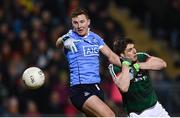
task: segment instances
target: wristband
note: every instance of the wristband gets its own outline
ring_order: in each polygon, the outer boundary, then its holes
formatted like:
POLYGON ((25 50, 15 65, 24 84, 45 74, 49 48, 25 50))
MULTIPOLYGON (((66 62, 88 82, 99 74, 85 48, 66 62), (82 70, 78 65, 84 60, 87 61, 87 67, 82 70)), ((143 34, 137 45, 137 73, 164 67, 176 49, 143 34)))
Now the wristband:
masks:
POLYGON ((131 64, 131 63, 127 61, 123 61, 122 63, 123 65, 130 66, 131 64))
POLYGON ((133 64, 133 65, 137 72, 139 72, 140 66, 138 63, 137 63, 133 64))

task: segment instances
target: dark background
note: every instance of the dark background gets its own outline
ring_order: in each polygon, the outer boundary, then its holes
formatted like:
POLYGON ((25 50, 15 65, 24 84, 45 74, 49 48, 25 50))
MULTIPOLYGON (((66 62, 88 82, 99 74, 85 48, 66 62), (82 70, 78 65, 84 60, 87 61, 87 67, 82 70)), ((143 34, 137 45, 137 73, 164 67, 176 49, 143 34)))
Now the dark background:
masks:
MULTIPOLYGON (((71 104, 68 98, 68 87, 69 75, 67 62, 63 54, 62 50, 56 48, 55 43, 58 37, 66 33, 71 26, 69 15, 73 9, 79 6, 87 9, 89 13, 91 21, 91 30, 100 35, 112 50, 112 40, 128 34, 122 22, 120 22, 113 17, 109 11, 109 9, 115 7, 118 9, 116 13, 120 10, 127 11, 125 15, 129 16, 130 21, 138 21, 139 23, 138 27, 144 31, 148 31, 152 40, 156 42, 160 45, 166 43, 165 47, 168 51, 171 59, 168 63, 173 62, 173 69, 178 70, 180 66, 179 56, 180 48, 179 32, 180 28, 180 0, 97 0, 21 0, 0 0, 0 71, 0 116, 80 116, 84 116, 81 112, 77 111, 71 104), (42 69, 46 76, 46 82, 40 89, 34 90, 30 90, 25 87, 21 80, 21 77, 24 70, 31 66, 36 66, 42 69), (111 6, 113 2, 115 6, 111 6)), ((180 73, 173 74, 174 70, 170 69, 171 73, 169 74, 166 69, 158 72, 150 72, 153 84, 156 90, 159 100, 171 116, 180 116, 180 104, 179 100, 180 96, 179 79, 180 81, 180 73)), ((109 63, 106 58, 102 56, 101 59, 101 69, 100 73, 102 77, 102 86, 105 92, 106 101, 118 116, 126 116, 126 112, 123 112, 121 95, 111 80, 107 67, 109 63)), ((153 55, 158 56, 165 52, 159 52, 155 50, 143 50, 153 55)), ((137 44, 145 47, 149 44, 137 44)))

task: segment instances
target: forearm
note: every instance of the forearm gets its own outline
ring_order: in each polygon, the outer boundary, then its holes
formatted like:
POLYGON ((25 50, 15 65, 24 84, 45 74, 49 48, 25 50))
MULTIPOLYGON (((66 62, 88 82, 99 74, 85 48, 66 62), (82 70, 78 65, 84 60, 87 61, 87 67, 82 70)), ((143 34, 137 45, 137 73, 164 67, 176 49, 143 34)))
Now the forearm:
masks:
POLYGON ((56 42, 56 47, 58 48, 62 48, 63 46, 63 44, 62 37, 59 37, 56 42))
POLYGON ((106 45, 105 45, 100 49, 103 54, 108 58, 109 62, 120 67, 121 66, 120 57, 116 54, 106 45))
POLYGON ((150 59, 145 62, 143 62, 139 63, 140 67, 140 69, 155 70, 159 70, 165 68, 166 68, 167 65, 166 62, 159 58, 155 57, 150 57, 150 59))
POLYGON ((109 61, 109 62, 120 67, 121 66, 121 62, 119 56, 114 53, 111 53, 111 57, 110 55, 108 59, 109 61))
POLYGON ((129 88, 130 82, 130 76, 129 71, 129 67, 125 65, 122 65, 122 71, 120 75, 116 77, 118 78, 116 79, 115 83, 121 91, 122 92, 127 92, 129 88))

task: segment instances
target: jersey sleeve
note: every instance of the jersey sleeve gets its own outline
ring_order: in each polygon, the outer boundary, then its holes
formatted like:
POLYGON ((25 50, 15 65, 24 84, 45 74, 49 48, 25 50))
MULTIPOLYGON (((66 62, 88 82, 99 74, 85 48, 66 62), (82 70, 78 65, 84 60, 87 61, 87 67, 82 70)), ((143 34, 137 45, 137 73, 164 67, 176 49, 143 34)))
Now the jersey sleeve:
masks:
POLYGON ((147 59, 151 56, 149 54, 142 52, 138 52, 137 54, 137 58, 139 62, 143 62, 147 61, 147 59))
POLYGON ((116 75, 120 73, 121 72, 121 68, 117 66, 116 67, 114 64, 113 69, 116 75))
POLYGON ((120 74, 119 68, 115 66, 112 64, 111 63, 108 67, 109 71, 111 76, 114 81, 117 79, 117 75, 120 74))
POLYGON ((101 49, 105 44, 104 40, 99 36, 96 34, 95 33, 95 37, 99 46, 99 49, 101 49))
POLYGON ((67 33, 62 36, 63 38, 67 36, 73 38, 75 38, 74 34, 73 36, 73 31, 71 30, 70 29, 67 33))
POLYGON ((120 73, 121 73, 121 68, 112 64, 110 64, 108 68, 109 68, 110 73, 114 73, 112 74, 117 75, 120 73))

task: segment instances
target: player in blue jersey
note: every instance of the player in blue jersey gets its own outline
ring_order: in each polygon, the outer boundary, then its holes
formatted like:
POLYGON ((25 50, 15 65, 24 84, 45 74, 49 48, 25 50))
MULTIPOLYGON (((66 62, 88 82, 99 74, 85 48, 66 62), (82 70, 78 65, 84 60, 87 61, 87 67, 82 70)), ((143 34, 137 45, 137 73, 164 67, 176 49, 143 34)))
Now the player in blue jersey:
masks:
POLYGON ((113 52, 111 50, 105 43, 102 38, 93 32, 89 30, 90 20, 86 10, 78 8, 72 12, 71 17, 73 29, 69 30, 69 32, 61 37, 56 41, 56 46, 61 48, 64 47, 64 52, 68 61, 69 65, 70 73, 70 98, 73 105, 79 110, 83 112, 88 116, 114 117, 115 115, 114 113, 104 101, 104 97, 102 89, 99 86, 101 79, 100 81, 99 66, 99 55, 100 51, 107 57, 110 62, 118 66, 122 66, 118 56, 113 52))

